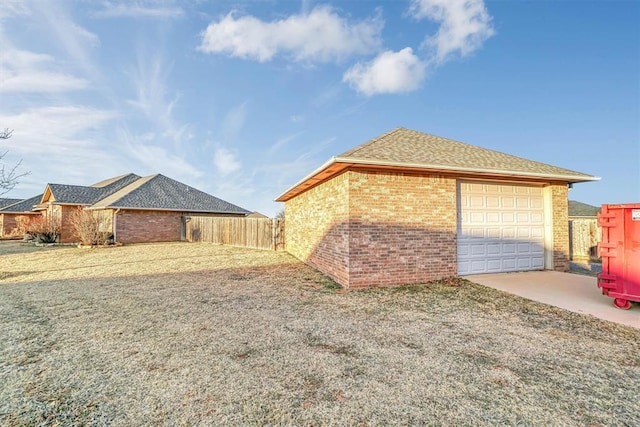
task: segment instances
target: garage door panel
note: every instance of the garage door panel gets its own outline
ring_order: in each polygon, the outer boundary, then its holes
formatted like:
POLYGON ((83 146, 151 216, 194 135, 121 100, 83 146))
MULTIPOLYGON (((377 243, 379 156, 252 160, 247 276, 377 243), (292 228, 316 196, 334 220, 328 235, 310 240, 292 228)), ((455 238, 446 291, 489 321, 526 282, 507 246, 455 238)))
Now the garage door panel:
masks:
POLYGON ((475 244, 471 245, 471 257, 483 257, 486 255, 487 249, 486 245, 482 244, 475 244))
POLYGON ((515 270, 516 266, 516 258, 504 258, 500 261, 502 261, 502 265, 501 269, 504 271, 511 271, 515 270))
POLYGON ((544 267, 544 259, 542 256, 538 258, 534 258, 532 262, 532 269, 543 269, 544 267))
POLYGON ((490 243, 486 245, 486 251, 487 255, 497 255, 501 254, 502 250, 502 246, 501 244, 496 242, 497 243, 490 243))
POLYGON ((502 237, 502 233, 500 228, 496 227, 486 228, 486 237, 490 239, 499 239, 502 237))
POLYGON ((507 271, 531 270, 544 268, 544 202, 542 188, 522 185, 503 185, 459 182, 459 190, 458 263, 459 274, 474 274, 507 271))
POLYGON ((501 215, 499 211, 490 211, 492 212, 487 212, 485 218, 487 224, 500 224, 501 222, 501 215))
POLYGON ((502 268, 502 263, 500 259, 488 259, 487 262, 486 267, 488 272, 499 272, 502 268))
POLYGON ((510 209, 515 207, 515 199, 512 197, 502 197, 501 200, 501 206, 504 208, 510 209))
POLYGON ((530 218, 531 224, 540 224, 540 225, 544 224, 544 218, 543 214, 535 212, 533 212, 530 214, 530 218))
POLYGON ((501 245, 502 247, 502 253, 505 254, 515 254, 516 252, 516 244, 511 242, 506 242, 501 245))

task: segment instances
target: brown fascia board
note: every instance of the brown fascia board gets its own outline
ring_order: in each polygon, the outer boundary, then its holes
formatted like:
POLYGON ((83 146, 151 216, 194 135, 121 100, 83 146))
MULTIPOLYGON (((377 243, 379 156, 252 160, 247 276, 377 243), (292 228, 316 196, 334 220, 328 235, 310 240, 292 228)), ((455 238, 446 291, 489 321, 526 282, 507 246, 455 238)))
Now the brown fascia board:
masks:
POLYGON ((510 178, 522 181, 539 182, 543 181, 569 184, 582 182, 599 181, 600 177, 580 175, 558 175, 541 173, 501 170, 493 170, 478 168, 453 167, 438 165, 432 165, 401 163, 396 163, 387 161, 365 160, 348 158, 332 157, 331 159, 276 198, 276 202, 284 202, 322 183, 348 169, 390 170, 402 172, 425 173, 423 172, 458 176, 462 175, 471 178, 475 177, 489 179, 501 179, 510 178), (338 163, 343 167, 335 168, 338 163))
POLYGON ((24 211, 20 212, 10 211, 6 211, 2 210, 4 211, 0 211, 0 215, 6 214, 19 215, 40 215, 40 212, 38 211, 24 211))

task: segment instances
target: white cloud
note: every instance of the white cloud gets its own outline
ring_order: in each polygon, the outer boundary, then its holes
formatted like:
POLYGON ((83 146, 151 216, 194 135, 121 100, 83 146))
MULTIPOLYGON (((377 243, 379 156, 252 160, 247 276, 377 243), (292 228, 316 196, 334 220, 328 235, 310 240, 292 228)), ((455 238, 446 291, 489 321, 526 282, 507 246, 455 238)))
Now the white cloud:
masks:
POLYGON ((6 127, 14 129, 14 137, 18 142, 11 148, 26 154, 34 154, 42 152, 52 153, 59 149, 65 150, 82 146, 92 146, 96 144, 91 139, 81 136, 87 132, 101 127, 115 117, 115 113, 109 111, 77 106, 56 106, 31 108, 17 114, 0 114, 0 121, 6 127))
MULTIPOLYGON (((13 137, 7 142, 8 156, 4 159, 9 164, 14 164, 22 158, 21 171, 32 171, 24 182, 30 192, 36 188, 41 192, 46 182, 83 183, 83 177, 90 176, 116 174, 121 173, 122 159, 118 159, 113 150, 104 145, 100 132, 115 116, 114 112, 78 106, 32 107, 16 114, 0 113, 0 123, 14 130, 13 137)), ((22 194, 26 197, 31 194, 22 194)))
POLYGON ((54 57, 44 54, 39 54, 27 51, 14 49, 7 49, 0 58, 0 92, 29 93, 52 93, 83 89, 88 86, 88 81, 63 72, 52 70, 55 65, 54 57))
POLYGON ((47 26, 53 39, 62 50, 74 61, 75 65, 81 69, 95 80, 100 74, 99 70, 95 66, 91 57, 94 49, 101 44, 97 35, 89 31, 76 23, 72 18, 72 12, 69 8, 69 5, 62 2, 52 2, 47 1, 34 3, 33 11, 37 13, 36 21, 39 25, 43 25, 47 26))
POLYGON ((0 21, 4 19, 21 15, 28 15, 29 11, 23 0, 3 0, 2 5, 0 8, 0 21))
POLYGON ((300 136, 306 132, 302 131, 294 134, 289 135, 279 139, 273 144, 271 146, 269 149, 269 153, 273 153, 279 150, 284 146, 288 144, 296 139, 300 136))
POLYGON ((241 168, 241 164, 240 163, 232 152, 224 148, 217 148, 215 152, 214 159, 214 164, 218 172, 222 175, 227 175, 241 168))
POLYGON ((221 124, 222 137, 227 141, 234 140, 240 133, 244 127, 246 121, 247 111, 247 103, 243 102, 229 110, 225 116, 221 124))
POLYGON ((435 50, 432 60, 437 64, 442 64, 455 55, 465 56, 480 48, 484 42, 495 33, 491 25, 491 17, 486 8, 483 0, 413 0, 409 12, 417 19, 427 18, 435 22, 441 23, 438 32, 433 36, 429 36, 425 41, 425 45, 435 50))
POLYGON ((93 13, 93 16, 100 18, 140 18, 163 19, 174 19, 184 16, 184 11, 180 7, 163 5, 156 2, 140 2, 132 3, 128 0, 124 2, 119 2, 107 1, 103 3, 103 9, 93 13))
POLYGON ((175 119, 173 111, 178 102, 180 97, 178 93, 172 94, 170 99, 167 81, 173 69, 173 64, 167 63, 161 55, 150 54, 147 49, 138 49, 136 68, 129 72, 137 97, 127 102, 140 111, 154 126, 155 130, 179 145, 192 137, 189 125, 180 123, 175 119))
POLYGON ((225 53, 231 56, 265 62, 280 54, 291 58, 296 61, 323 62, 338 61, 353 55, 375 52, 381 44, 380 34, 383 26, 383 20, 378 16, 363 21, 352 23, 340 16, 330 6, 318 6, 310 12, 293 15, 281 20, 266 22, 252 16, 234 17, 233 12, 217 22, 211 23, 204 32, 200 50, 207 53, 225 53))
POLYGON ((408 92, 415 90, 419 87, 425 76, 426 70, 425 64, 414 54, 411 48, 407 47, 397 52, 387 51, 381 53, 370 62, 357 64, 345 72, 343 79, 359 92, 368 96, 385 93, 390 94, 408 92))

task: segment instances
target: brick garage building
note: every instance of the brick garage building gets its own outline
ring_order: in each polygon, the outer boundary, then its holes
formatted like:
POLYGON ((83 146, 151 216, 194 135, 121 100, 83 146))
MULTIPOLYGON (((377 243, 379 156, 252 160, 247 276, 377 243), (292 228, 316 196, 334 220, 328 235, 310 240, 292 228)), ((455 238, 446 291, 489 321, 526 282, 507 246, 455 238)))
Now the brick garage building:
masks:
POLYGON ((121 243, 141 243, 182 240, 184 232, 184 218, 191 215, 214 216, 246 216, 249 211, 160 174, 142 177, 132 173, 108 179, 89 186, 83 186, 56 184, 48 184, 40 202, 36 208, 44 214, 56 217, 60 223, 60 243, 79 242, 71 223, 71 217, 74 211, 80 208, 90 211, 103 219, 104 231, 113 233, 115 241, 121 243))
POLYGON ((288 252, 333 278, 344 287, 353 288, 421 283, 451 276, 483 273, 548 269, 568 271, 567 193, 569 184, 597 180, 593 176, 402 128, 398 128, 332 159, 281 195, 276 201, 285 202, 286 222, 286 247, 288 252))

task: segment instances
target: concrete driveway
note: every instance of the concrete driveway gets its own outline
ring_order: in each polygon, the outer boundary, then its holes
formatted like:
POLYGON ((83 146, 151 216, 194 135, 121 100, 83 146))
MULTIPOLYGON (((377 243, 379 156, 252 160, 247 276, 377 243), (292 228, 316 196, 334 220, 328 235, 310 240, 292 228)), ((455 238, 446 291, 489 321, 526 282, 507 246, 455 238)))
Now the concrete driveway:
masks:
POLYGON ((591 276, 551 271, 534 271, 526 272, 472 275, 464 277, 470 281, 536 301, 562 308, 571 311, 591 315, 606 320, 640 329, 640 304, 634 302, 629 310, 623 310, 616 308, 613 304, 613 299, 603 295, 597 285, 597 279, 591 276))

